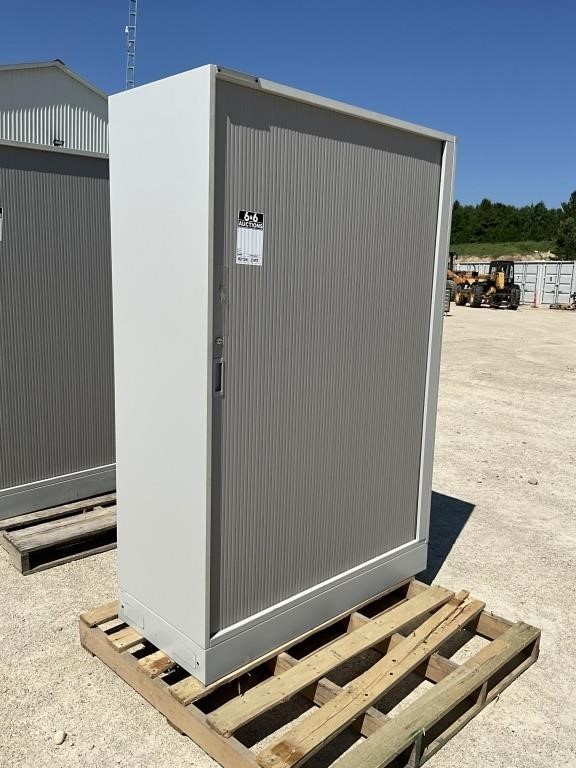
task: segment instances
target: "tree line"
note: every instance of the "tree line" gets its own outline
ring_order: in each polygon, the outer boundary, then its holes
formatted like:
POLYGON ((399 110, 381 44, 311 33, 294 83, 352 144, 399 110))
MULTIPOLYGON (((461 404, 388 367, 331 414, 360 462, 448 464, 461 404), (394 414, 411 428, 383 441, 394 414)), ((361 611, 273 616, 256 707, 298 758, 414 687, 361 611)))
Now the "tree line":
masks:
POLYGON ((463 205, 457 199, 454 203, 452 223, 451 243, 455 246, 462 243, 490 243, 531 241, 551 241, 553 245, 552 250, 562 259, 576 259, 576 190, 567 202, 561 204, 560 208, 549 208, 542 202, 520 207, 513 206, 484 199, 477 205, 463 205))

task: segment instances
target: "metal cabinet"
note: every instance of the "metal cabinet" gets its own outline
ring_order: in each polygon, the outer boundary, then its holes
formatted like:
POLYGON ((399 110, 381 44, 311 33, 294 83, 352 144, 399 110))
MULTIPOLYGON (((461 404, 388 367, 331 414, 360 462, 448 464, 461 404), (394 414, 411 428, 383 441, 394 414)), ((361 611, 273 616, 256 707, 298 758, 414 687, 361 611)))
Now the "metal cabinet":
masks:
POLYGON ((115 96, 111 101, 111 188, 115 327, 120 610, 122 617, 204 682, 211 681, 355 605, 426 566, 431 469, 454 152, 453 137, 261 80, 209 66, 115 96), (422 277, 411 286, 411 300, 399 302, 394 272, 399 260, 422 277))

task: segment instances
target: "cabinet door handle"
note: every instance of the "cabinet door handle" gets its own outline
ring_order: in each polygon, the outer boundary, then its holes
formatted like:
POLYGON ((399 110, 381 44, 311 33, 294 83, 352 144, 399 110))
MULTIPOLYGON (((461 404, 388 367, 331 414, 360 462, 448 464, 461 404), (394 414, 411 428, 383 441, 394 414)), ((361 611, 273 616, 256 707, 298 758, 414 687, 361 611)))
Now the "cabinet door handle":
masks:
POLYGON ((221 358, 213 361, 213 373, 214 395, 217 397, 224 397, 224 360, 221 358))

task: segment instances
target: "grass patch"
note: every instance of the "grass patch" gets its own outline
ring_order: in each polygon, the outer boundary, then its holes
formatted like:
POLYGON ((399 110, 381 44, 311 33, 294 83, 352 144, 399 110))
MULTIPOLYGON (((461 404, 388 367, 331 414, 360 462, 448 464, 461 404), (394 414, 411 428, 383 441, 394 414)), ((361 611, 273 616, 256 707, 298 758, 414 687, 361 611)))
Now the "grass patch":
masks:
POLYGON ((455 244, 450 246, 450 250, 455 251, 459 257, 470 256, 498 258, 504 256, 530 255, 537 251, 546 252, 553 249, 553 241, 525 241, 524 242, 482 243, 455 244))

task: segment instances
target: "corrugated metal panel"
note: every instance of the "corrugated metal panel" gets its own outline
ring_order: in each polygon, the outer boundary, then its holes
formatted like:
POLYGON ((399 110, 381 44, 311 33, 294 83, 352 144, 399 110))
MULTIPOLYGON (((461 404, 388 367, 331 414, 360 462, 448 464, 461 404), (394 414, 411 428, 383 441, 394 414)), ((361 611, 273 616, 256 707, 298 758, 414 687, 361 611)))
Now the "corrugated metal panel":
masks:
POLYGON ((426 363, 442 151, 441 142, 219 81, 216 100, 215 335, 223 336, 224 344, 213 348, 215 357, 223 356, 225 397, 213 399, 212 632, 218 630, 409 541, 415 537, 426 363), (262 267, 235 265, 236 219, 241 208, 264 213, 264 251, 262 267))
POLYGON ((46 68, 0 71, 0 139, 51 146, 55 139, 63 140, 66 148, 89 152, 108 153, 108 113, 107 100, 58 69, 50 67, 46 68))
POLYGON ((0 146, 0 204, 4 213, 0 265, 0 489, 114 463, 113 360, 108 177, 108 160, 0 146))

